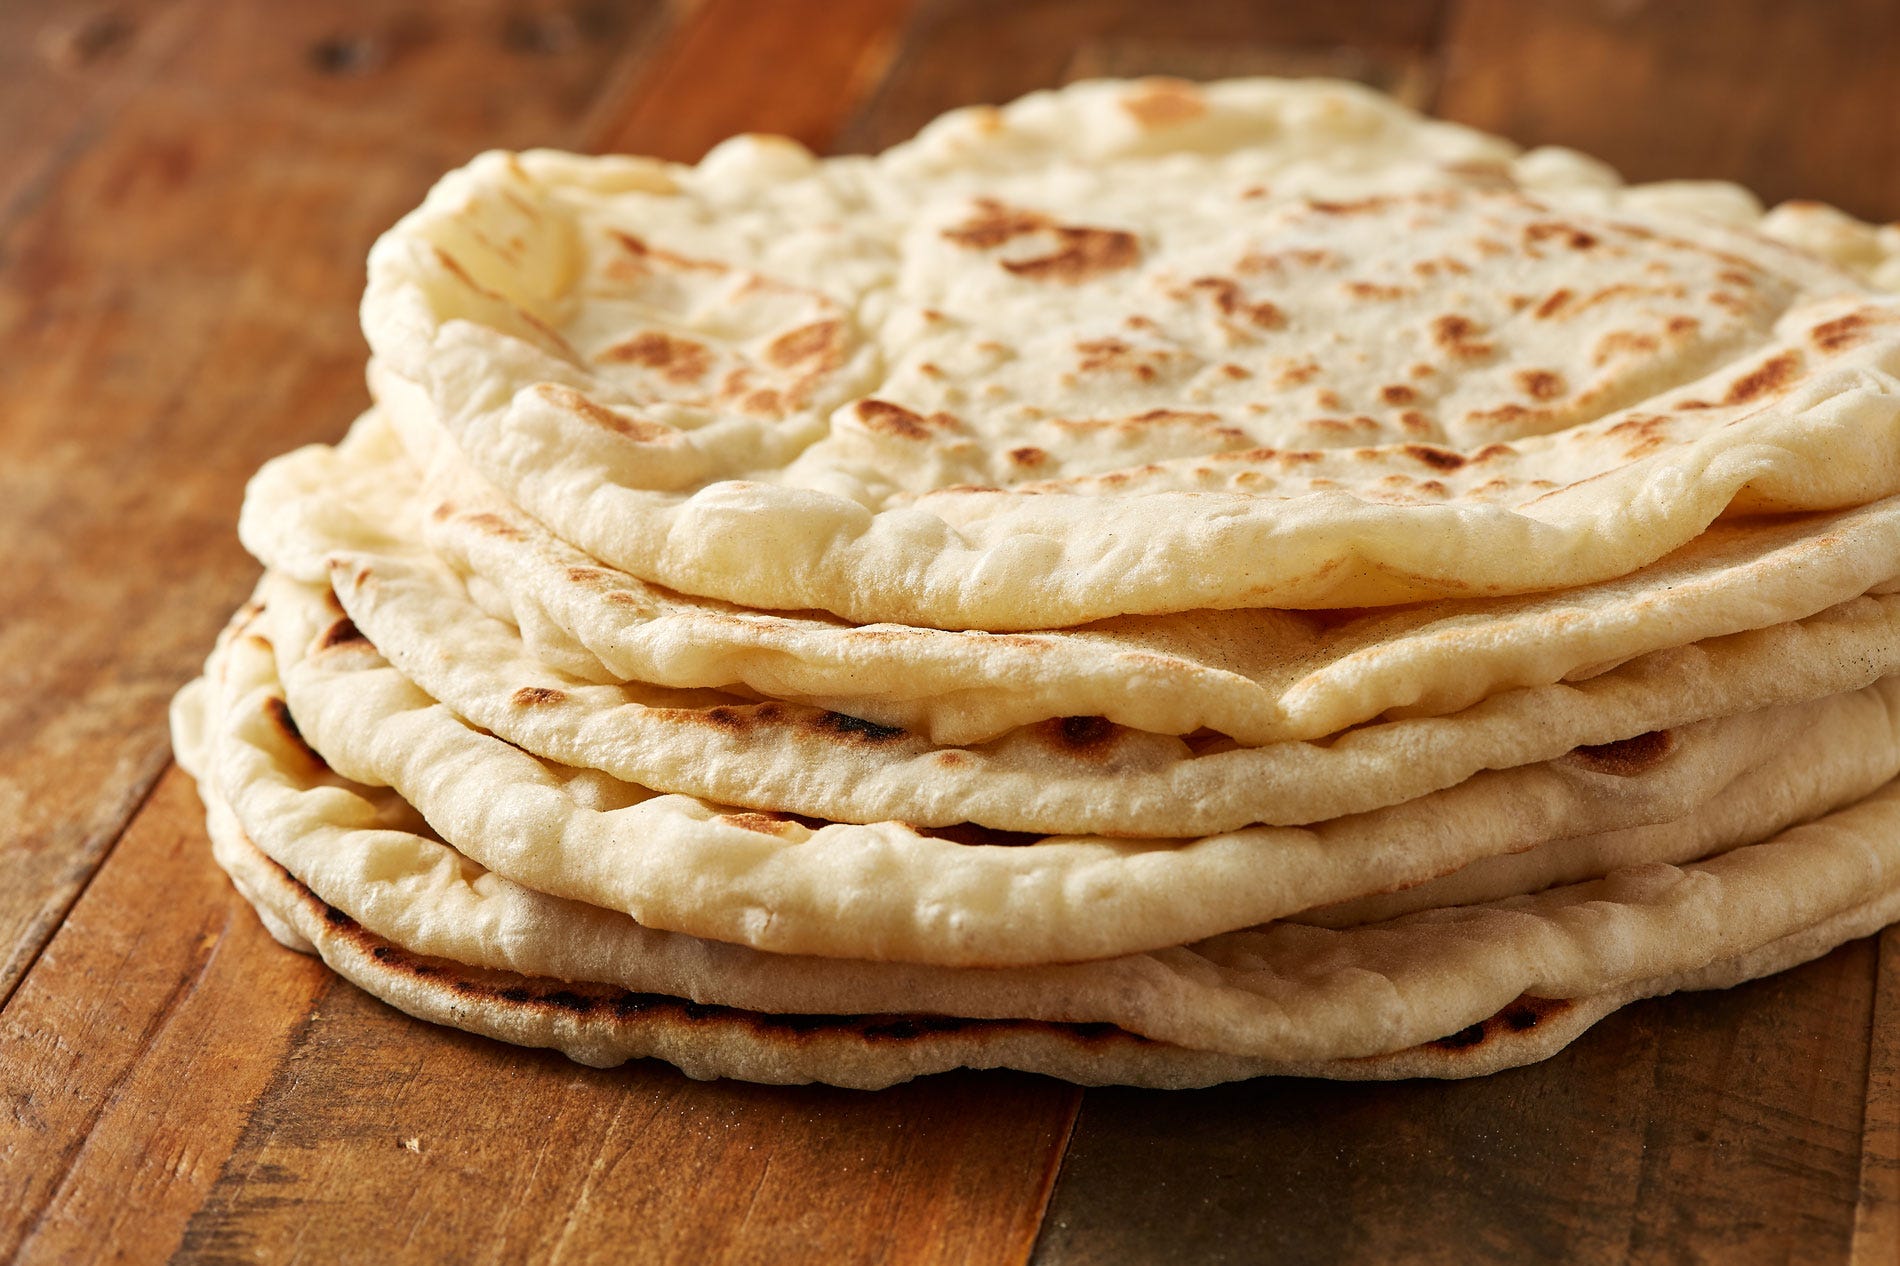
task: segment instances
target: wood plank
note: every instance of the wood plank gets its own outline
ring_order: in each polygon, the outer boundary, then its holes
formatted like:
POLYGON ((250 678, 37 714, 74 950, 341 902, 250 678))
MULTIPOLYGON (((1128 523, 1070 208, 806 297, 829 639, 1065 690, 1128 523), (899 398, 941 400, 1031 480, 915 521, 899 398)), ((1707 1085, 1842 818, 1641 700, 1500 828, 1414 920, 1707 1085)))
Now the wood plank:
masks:
POLYGON ((982 102, 1000 103, 1080 74, 1193 74, 1297 73, 1312 69, 1377 78, 1406 75, 1407 53, 1430 47, 1440 5, 1399 0, 1353 0, 1323 5, 1245 5, 1216 0, 1176 0, 1160 5, 1140 0, 927 0, 907 31, 892 71, 864 114, 843 135, 838 146, 848 152, 872 152, 906 138, 946 108, 982 102), (1356 56, 1336 53, 1347 44, 1359 51, 1356 56))
POLYGON ((120 845, 124 861, 104 868, 0 1018, 0 1260, 74 1261, 100 1257, 105 1246, 154 1260, 168 1255, 217 1177, 256 1097, 266 1089, 301 1016, 330 988, 330 977, 321 965, 278 948, 207 856, 200 807, 188 777, 174 770, 161 784, 120 845))
MULTIPOLYGON (((665 39, 693 8, 693 0, 645 0, 613 5, 574 4, 555 0, 407 0, 399 5, 370 0, 328 0, 289 8, 223 3, 195 38, 192 65, 178 67, 177 87, 228 109, 231 102, 273 99, 321 118, 325 129, 372 135, 461 162, 476 148, 575 145, 599 98, 658 56, 665 39)), ((361 277, 341 279, 360 292, 361 277)))
MULTIPOLYGON (((30 542, 7 600, 50 586, 45 630, 0 629, 9 689, 0 698, 0 797, 32 855, 0 849, 0 999, 163 763, 158 711, 250 571, 229 540, 238 479, 265 454, 335 430, 360 397, 353 303, 368 235, 475 144, 599 139, 606 145, 691 158, 728 131, 765 124, 823 145, 826 109, 844 110, 892 46, 876 37, 875 0, 821 6, 840 26, 745 20, 762 7, 710 0, 649 75, 636 69, 660 21, 602 32, 611 6, 220 7, 180 69, 161 56, 155 92, 101 141, 71 112, 66 149, 48 149, 16 224, 0 218, 0 332, 9 336, 9 415, 0 451, 0 533, 30 542), (225 138, 233 99, 259 103, 240 144, 225 138), (702 122, 735 102, 736 123, 702 122)), ((1025 1078, 957 1076, 879 1096, 697 1085, 659 1068, 600 1073, 412 1024, 269 943, 200 853, 182 780, 166 778, 0 1019, 0 1196, 22 1191, 31 1259, 163 1254, 184 1241, 188 1256, 450 1255, 484 1243, 496 1259, 608 1253, 659 1260, 836 1254, 917 1260, 1025 1257, 1076 1093, 1025 1078)), ((1854 1034, 1873 1005, 1872 951, 1862 946, 1744 991, 1644 1006, 1608 1022, 1554 1064, 1467 1086, 1345 1087, 1271 1083, 1192 1096, 1092 1095, 1040 1258, 1124 1261, 1143 1245, 1200 1260, 1257 1259, 1266 1246, 1379 1258, 1434 1239, 1469 1257, 1555 1254, 1674 1259, 1685 1242, 1736 1259, 1840 1260, 1855 1189, 1882 1182, 1876 1146, 1900 1127, 1860 1103, 1854 1034)), ((843 142, 862 149, 900 138, 943 108, 1086 74, 1320 69, 1374 80, 1428 66, 1434 6, 1031 3, 929 7, 912 23, 895 78, 843 142)), ((1860 1249, 1884 1252, 1892 1226, 1863 1195, 1860 1249)), ((104 79, 146 45, 134 42, 85 71, 104 79)))
POLYGON ((1662 1030, 1655 1091, 1649 1100, 1641 1172, 1628 1251, 1634 1262, 1679 1261, 1687 1244, 1712 1260, 1841 1262, 1847 1256, 1858 1189, 1860 1130, 1868 1066, 1877 940, 1868 937, 1789 973, 1727 991, 1685 995, 1648 1004, 1662 1030))
POLYGON ((1878 937, 1878 970, 1862 1131, 1859 1190, 1852 1244, 1852 1266, 1868 1266, 1892 1262, 1900 1245, 1900 927, 1892 927, 1878 937))
POLYGON ((75 5, 58 0, 21 0, 0 7, 0 227, 12 221, 45 187, 51 173, 72 157, 174 54, 196 20, 204 0, 133 0, 107 8, 75 5))
POLYGON ((1040 1188, 1075 1094, 1023 1076, 955 1075, 878 1094, 690 1081, 668 1067, 643 1064, 607 1072, 418 1024, 339 984, 303 1028, 181 1245, 185 1258, 348 1260, 397 1244, 408 1260, 535 1261, 611 1259, 687 1263, 720 1260, 848 1262, 1020 1261, 1026 1256, 1041 1208, 1040 1188))
MULTIPOLYGON (((1080 1093, 1025 1077, 967 1075, 874 1096, 698 1083, 656 1066, 597 1073, 548 1054, 517 1051, 408 1020, 270 944, 202 851, 187 782, 167 777, 2 1015, 18 1049, 0 1048, 10 1107, 3 1190, 21 1194, 7 1227, 25 1255, 469 1258, 632 1256, 656 1261, 765 1253, 811 1260, 1024 1260, 1080 1093), (111 966, 149 944, 162 951, 102 1001, 111 966), (190 1076, 198 1094, 166 1094, 190 1076)), ((295 92, 262 93, 239 138, 209 115, 229 100, 232 84, 162 95, 72 167, 56 202, 100 206, 98 194, 219 171, 217 212, 237 228, 214 247, 182 222, 213 204, 180 196, 150 232, 182 253, 152 295, 201 286, 209 274, 237 312, 195 314, 193 303, 171 334, 194 352, 160 397, 174 401, 177 417, 138 408, 155 390, 147 366, 117 385, 128 426, 208 450, 204 470, 125 472, 126 488, 96 494, 147 512, 120 516, 133 560, 159 573, 74 588, 136 611, 134 633, 158 618, 136 604, 157 602, 170 623, 145 668, 154 713, 185 668, 170 666, 172 641, 194 660, 251 568, 229 541, 239 481, 258 460, 304 436, 334 434, 359 398, 354 291, 369 233, 461 154, 444 154, 440 135, 482 122, 442 84, 411 113, 381 119, 352 107, 349 93, 325 124, 295 92), (247 178, 245 146, 307 157, 247 178), (441 110, 437 132, 407 137, 409 118, 441 110), (287 184, 297 196, 281 209, 265 198, 287 184), (129 178, 122 171, 140 155, 161 155, 129 178), (283 249, 249 274, 249 258, 283 249)), ((393 67, 434 80, 452 67, 429 60, 441 28, 289 35, 267 72, 296 77, 290 50, 345 84, 393 67)), ((102 225, 33 226, 69 256, 104 245, 102 225)), ((205 47, 240 48, 267 34, 240 13, 204 38, 205 47)), ((54 705, 85 706, 85 682, 39 674, 54 705)), ((39 460, 59 450, 49 425, 27 434, 20 452, 39 460)), ((73 355, 62 386, 107 357, 105 341, 73 355)), ((124 662, 127 639, 85 648, 98 663, 124 662)), ((504 144, 547 122, 525 109, 504 144)), ((70 531, 105 507, 71 509, 70 531)), ((69 562, 49 546, 42 568, 69 562)), ((153 733, 153 767, 162 761, 162 736, 153 733)), ((101 785, 137 786, 137 779, 100 778, 101 785)))
MULTIPOLYGON (((110 131, 79 130, 0 229, 0 338, 7 345, 7 416, 0 430, 0 535, 11 549, 0 583, 0 609, 34 614, 0 624, 0 817, 10 825, 0 860, 0 1000, 10 992, 165 764, 164 706, 256 571, 233 539, 242 482, 264 458, 307 440, 334 436, 365 401, 356 308, 368 244, 444 170, 484 145, 556 141, 623 54, 638 55, 643 28, 665 17, 656 4, 614 10, 588 39, 561 53, 524 52, 507 44, 507 6, 416 0, 400 5, 264 7, 225 0, 193 9, 194 24, 157 68, 131 55, 98 70, 97 93, 109 104, 137 85, 137 108, 116 111, 110 131)), ((32 136, 36 115, 0 116, 0 136, 32 136)))
POLYGON ((1288 1262, 1843 1261, 1854 1209, 1874 943, 1864 940, 1779 977, 1724 991, 1641 1003, 1611 1017, 1547 1063, 1468 1082, 1361 1085, 1272 1080, 1176 1096, 1117 1090, 1087 1092, 1034 1261, 1051 1266, 1129 1260, 1202 1262, 1270 1260, 1288 1262))
POLYGON ((415 1022, 332 977, 319 963, 277 947, 209 860, 190 780, 171 772, 0 1019, 0 1098, 8 1109, 0 1140, 0 1256, 39 1262, 101 1257, 328 1261, 362 1257, 398 1244, 402 1260, 519 1261, 603 1256, 690 1263, 722 1257, 836 1261, 1022 1261, 1027 1255, 1079 1091, 1037 1079, 1003 1074, 944 1077, 883 1094, 693 1082, 660 1065, 602 1071, 415 1022))
POLYGON ((1771 0, 1730 0, 1719 7, 1601 0, 1456 0, 1445 35, 1445 76, 1440 108, 1447 117, 1505 134, 1524 144, 1564 144, 1604 158, 1631 179, 1718 178, 1740 181, 1771 203, 1795 197, 1828 201, 1873 221, 1900 218, 1900 95, 1892 72, 1900 57, 1900 7, 1887 0, 1846 0, 1825 4, 1789 4, 1771 0))
POLYGON ((593 149, 695 162, 716 143, 745 131, 767 131, 792 137, 817 152, 828 148, 840 124, 884 75, 896 47, 895 40, 917 0, 777 0, 766 6, 747 0, 709 0, 694 22, 685 24, 621 108, 605 111, 593 130, 593 149))

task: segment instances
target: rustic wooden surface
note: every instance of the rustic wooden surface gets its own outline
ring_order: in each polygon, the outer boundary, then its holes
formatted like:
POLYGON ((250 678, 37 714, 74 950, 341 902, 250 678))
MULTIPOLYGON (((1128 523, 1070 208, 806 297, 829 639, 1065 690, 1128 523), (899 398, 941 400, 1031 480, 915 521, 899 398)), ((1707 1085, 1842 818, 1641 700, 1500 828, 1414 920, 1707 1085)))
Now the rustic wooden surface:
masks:
POLYGON ((1900 1256, 1900 932, 1858 943, 1773 981, 1630 1007, 1551 1062, 1475 1083, 1352 1086, 1270 1081, 1183 1095, 1088 1091, 1003 1074, 949 1076, 878 1095, 693 1083, 659 1066, 599 1072, 410 1022, 271 942, 210 862, 190 781, 169 765, 163 710, 255 573, 231 534, 243 478, 268 454, 338 433, 365 400, 354 308, 367 244, 443 170, 488 145, 621 148, 690 160, 735 129, 784 130, 819 148, 875 149, 950 107, 1094 74, 1342 74, 1524 142, 1578 144, 1638 177, 1721 176, 1885 219, 1900 213, 1900 4, 1529 0, 1245 4, 1208 0, 645 0, 436 0, 262 6, 242 0, 16 1, 0 11, 0 679, 0 1255, 25 1260, 353 1260, 1290 1261, 1891 1261, 1900 1256))

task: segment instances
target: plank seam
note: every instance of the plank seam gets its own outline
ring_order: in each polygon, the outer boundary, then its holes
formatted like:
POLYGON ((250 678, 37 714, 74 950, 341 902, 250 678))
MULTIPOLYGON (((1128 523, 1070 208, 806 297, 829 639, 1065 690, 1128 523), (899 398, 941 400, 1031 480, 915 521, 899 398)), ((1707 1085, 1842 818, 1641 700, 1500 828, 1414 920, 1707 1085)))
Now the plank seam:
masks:
POLYGON ((1459 10, 1463 8, 1467 0, 1445 0, 1433 6, 1430 28, 1425 44, 1418 51, 1420 63, 1428 74, 1424 111, 1436 118, 1444 86, 1449 34, 1455 28, 1459 10))
POLYGON ((1876 934, 1872 989, 1866 1025, 1867 1054, 1857 1133, 1856 1198, 1848 1258, 1849 1266, 1869 1266, 1894 1248, 1891 1244, 1881 1245, 1873 1242, 1882 1224, 1891 1220, 1879 1207, 1888 1197, 1876 1187, 1880 1177, 1874 1171, 1890 1164, 1890 1159, 1876 1154, 1870 1158, 1868 1134, 1868 1114, 1876 1076, 1884 1074, 1879 1046, 1880 1022, 1886 1018, 1882 986, 1886 972, 1895 966, 1890 957, 1897 943, 1883 931, 1876 934))
POLYGON ((1039 1246, 1042 1240, 1055 1189, 1062 1173, 1087 1092, 1078 1087, 1071 1095, 1059 1142, 1052 1150, 1050 1160, 1042 1180, 1040 1200, 1035 1210, 1035 1234, 1030 1237, 1027 1254, 1020 1260, 1025 1266, 1036 1259, 1039 1246))
POLYGON ((226 907, 217 926, 217 934, 208 951, 189 974, 180 978, 152 1014, 122 1072, 101 1095, 68 1149, 61 1155, 58 1179, 47 1187, 47 1198, 24 1229, 17 1248, 22 1257, 65 1191, 72 1174, 87 1151, 99 1122, 117 1105, 149 1052, 170 1025, 183 1002, 193 994, 215 961, 231 925, 231 911, 226 907))
POLYGON ((689 25, 703 16, 703 5, 696 2, 684 5, 662 3, 639 21, 639 28, 617 56, 614 67, 603 76, 589 104, 566 126, 566 142, 588 153, 599 152, 605 139, 610 137, 624 115, 630 112, 651 87, 656 56, 689 25))
POLYGON ((287 1085, 295 1082, 302 1072, 296 1066, 330 995, 342 979, 324 963, 322 981, 305 1012, 283 1046, 279 1062, 266 1083, 246 1107, 245 1122, 219 1168, 218 1174, 206 1188, 204 1198, 184 1223, 170 1260, 198 1260, 204 1256, 202 1242, 216 1233, 199 1225, 228 1215, 259 1166, 264 1143, 277 1126, 265 1125, 265 1141, 257 1140, 259 1108, 284 1095, 287 1085))
POLYGON ((4 1013, 77 906, 100 873, 109 862, 127 833, 148 807, 160 783, 176 762, 169 752, 139 792, 131 808, 112 832, 106 844, 70 896, 47 926, 42 938, 26 957, 13 981, 0 995, 0 1015, 4 1013))

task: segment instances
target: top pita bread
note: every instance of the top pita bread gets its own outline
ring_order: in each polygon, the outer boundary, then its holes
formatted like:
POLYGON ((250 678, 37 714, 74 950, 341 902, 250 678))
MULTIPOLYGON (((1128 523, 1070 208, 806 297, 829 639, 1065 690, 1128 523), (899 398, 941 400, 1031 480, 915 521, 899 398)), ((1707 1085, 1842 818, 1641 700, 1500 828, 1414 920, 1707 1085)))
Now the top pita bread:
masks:
POLYGON ((1799 211, 1765 222, 1861 271, 1860 278, 1728 221, 1755 219, 1731 191, 1618 189, 1584 161, 1515 151, 1344 85, 1250 81, 1209 86, 1089 84, 947 119, 883 157, 819 161, 784 141, 737 140, 692 169, 636 159, 490 154, 449 177, 372 252, 363 322, 385 379, 416 387, 474 466, 559 535, 613 565, 679 590, 766 608, 828 610, 854 620, 997 630, 1063 626, 1107 615, 1205 608, 1355 606, 1570 586, 1624 574, 1677 548, 1722 514, 1849 507, 1900 490, 1900 305, 1869 291, 1894 271, 1875 233, 1799 211))

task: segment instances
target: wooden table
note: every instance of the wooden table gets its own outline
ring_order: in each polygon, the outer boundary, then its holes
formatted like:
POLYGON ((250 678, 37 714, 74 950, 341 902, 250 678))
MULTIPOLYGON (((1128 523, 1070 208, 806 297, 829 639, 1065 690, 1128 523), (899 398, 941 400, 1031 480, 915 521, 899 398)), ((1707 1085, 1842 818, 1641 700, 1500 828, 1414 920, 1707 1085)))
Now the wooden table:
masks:
POLYGON ((269 454, 339 433, 365 400, 355 309, 367 245, 443 171, 482 147, 545 144, 692 158, 733 130, 784 130, 821 149, 875 149, 949 107, 1094 74, 1335 73, 1366 79, 1457 120, 1601 154, 1634 177, 1720 176, 1884 219, 1900 215, 1900 6, 1887 0, 1838 3, 1470 0, 1304 4, 1049 0, 915 5, 904 0, 489 0, 271 4, 232 0, 16 1, 0 8, 0 955, 0 1250, 25 1260, 628 1260, 1009 1261, 1885 1261, 1900 1256, 1900 933, 1856 943, 1775 980, 1631 1007, 1546 1064, 1473 1083, 1352 1086, 1274 1081, 1188 1094, 1088 1091, 1014 1075, 952 1075, 878 1094, 696 1083, 655 1065, 600 1072, 411 1022, 272 943, 211 863, 191 783, 169 763, 164 707, 255 575, 232 533, 243 478, 269 454))

